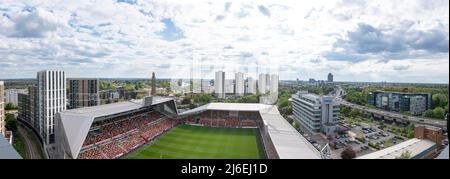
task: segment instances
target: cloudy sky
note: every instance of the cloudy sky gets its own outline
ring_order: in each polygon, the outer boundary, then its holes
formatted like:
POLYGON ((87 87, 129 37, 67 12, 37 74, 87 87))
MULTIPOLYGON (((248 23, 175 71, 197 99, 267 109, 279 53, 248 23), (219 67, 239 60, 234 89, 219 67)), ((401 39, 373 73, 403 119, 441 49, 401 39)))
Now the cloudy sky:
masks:
POLYGON ((69 77, 149 77, 153 70, 160 77, 181 78, 196 74, 206 78, 213 78, 213 72, 219 70, 227 71, 227 77, 232 78, 232 72, 239 71, 254 74, 264 72, 279 73, 281 79, 298 79, 305 80, 309 78, 324 79, 329 72, 333 73, 336 81, 373 81, 449 83, 449 0, 384 0, 370 1, 350 0, 278 1, 184 0, 180 1, 168 0, 151 1, 147 0, 98 0, 38 1, 0 0, 0 79, 35 77, 37 71, 45 69, 64 69, 69 77))

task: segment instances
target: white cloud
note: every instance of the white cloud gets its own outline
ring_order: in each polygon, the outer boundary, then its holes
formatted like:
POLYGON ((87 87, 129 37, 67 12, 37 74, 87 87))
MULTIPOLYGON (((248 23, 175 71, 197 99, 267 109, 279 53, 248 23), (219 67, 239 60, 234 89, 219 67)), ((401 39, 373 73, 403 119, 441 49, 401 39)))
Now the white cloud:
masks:
POLYGON ((178 1, 173 0, 118 2, 113 0, 95 1, 23 1, 3 0, 0 6, 0 78, 34 77, 36 71, 46 68, 63 68, 71 76, 124 77, 148 77, 152 71, 156 71, 159 77, 173 77, 177 78, 189 76, 191 64, 196 60, 204 59, 202 63, 207 78, 212 78, 210 67, 234 71, 264 72, 268 70, 280 73, 281 79, 325 79, 328 72, 334 73, 337 81, 382 81, 423 82, 448 82, 448 51, 440 54, 426 53, 421 50, 410 51, 390 57, 384 52, 365 54, 348 54, 346 48, 334 45, 340 39, 346 39, 349 32, 355 31, 361 22, 388 32, 401 28, 404 22, 414 23, 407 33, 414 34, 419 49, 424 49, 423 45, 433 43, 426 40, 435 38, 436 34, 414 32, 426 32, 436 26, 446 30, 437 35, 448 38, 448 0, 436 0, 431 3, 423 0, 400 0, 366 1, 354 0, 280 1, 264 0, 255 1, 196 0, 178 1), (163 19, 169 19, 178 30, 173 33, 182 32, 182 38, 172 41, 166 41, 162 32, 166 27, 163 19), (433 73, 427 73, 428 69, 433 69, 433 73))

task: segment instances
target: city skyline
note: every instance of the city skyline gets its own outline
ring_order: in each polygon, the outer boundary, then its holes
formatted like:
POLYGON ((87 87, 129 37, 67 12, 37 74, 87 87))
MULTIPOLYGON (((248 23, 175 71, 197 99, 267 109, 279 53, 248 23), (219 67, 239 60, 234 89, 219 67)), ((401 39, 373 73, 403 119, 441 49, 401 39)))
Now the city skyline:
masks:
POLYGON ((270 1, 190 1, 176 2, 171 0, 154 2, 117 0, 97 2, 80 1, 76 3, 68 2, 61 3, 51 2, 3 1, 0 8, 0 79, 34 78, 36 72, 46 69, 56 69, 63 70, 71 77, 122 78, 148 77, 151 71, 155 71, 159 78, 180 78, 189 76, 192 67, 200 63, 200 68, 194 68, 205 72, 209 79, 214 79, 214 71, 221 70, 233 73, 239 71, 258 74, 268 71, 279 74, 280 80, 294 80, 298 78, 304 80, 311 78, 325 80, 328 73, 332 73, 337 81, 425 83, 448 83, 449 63, 448 43, 449 35, 448 1, 362 1, 353 0, 305 2, 287 1, 282 2, 270 1))

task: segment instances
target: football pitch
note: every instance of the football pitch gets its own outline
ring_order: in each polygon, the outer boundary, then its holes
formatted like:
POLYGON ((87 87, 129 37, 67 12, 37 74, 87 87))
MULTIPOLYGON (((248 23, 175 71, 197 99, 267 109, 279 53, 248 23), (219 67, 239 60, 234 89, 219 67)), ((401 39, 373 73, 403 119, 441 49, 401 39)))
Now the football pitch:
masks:
POLYGON ((264 158, 264 154, 258 134, 259 133, 258 129, 240 128, 224 128, 212 127, 194 126, 185 124, 181 124, 155 139, 154 141, 147 145, 142 146, 133 152, 123 157, 129 159, 260 159, 264 158))

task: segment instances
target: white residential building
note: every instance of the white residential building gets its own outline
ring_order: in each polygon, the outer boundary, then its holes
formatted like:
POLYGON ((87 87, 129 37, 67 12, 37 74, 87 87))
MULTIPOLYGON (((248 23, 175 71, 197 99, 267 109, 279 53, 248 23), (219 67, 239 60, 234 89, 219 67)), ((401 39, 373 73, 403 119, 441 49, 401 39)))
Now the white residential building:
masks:
POLYGON ((265 91, 268 92, 270 91, 270 82, 271 84, 270 74, 265 74, 266 76, 266 80, 265 91))
POLYGON ((225 72, 221 71, 217 71, 216 73, 215 71, 215 78, 214 85, 216 97, 221 98, 225 98, 225 72))
POLYGON ((245 89, 244 74, 241 72, 239 72, 235 74, 235 95, 238 96, 243 96, 245 91, 245 89))
POLYGON ((279 76, 275 74, 272 74, 270 80, 270 84, 269 89, 271 90, 269 90, 271 94, 278 94, 278 88, 279 76))
POLYGON ((246 92, 248 94, 255 94, 256 92, 256 82, 252 77, 248 77, 247 79, 246 92))
POLYGON ((54 119, 56 113, 66 110, 66 77, 64 71, 56 70, 46 70, 37 73, 38 87, 38 118, 40 127, 40 134, 44 141, 46 145, 54 143, 55 140, 54 135, 55 126, 54 119))
POLYGON ((261 74, 259 75, 258 84, 258 90, 261 94, 265 94, 267 92, 266 87, 267 89, 266 84, 267 86, 266 80, 267 82, 266 77, 266 75, 265 74, 261 74))
POLYGON ((225 90, 225 94, 234 94, 235 92, 235 87, 234 80, 232 79, 227 79, 229 80, 225 80, 225 88, 224 86, 225 90))

